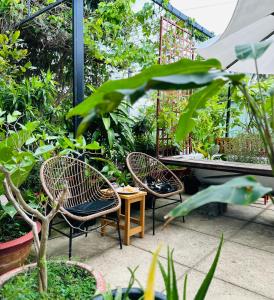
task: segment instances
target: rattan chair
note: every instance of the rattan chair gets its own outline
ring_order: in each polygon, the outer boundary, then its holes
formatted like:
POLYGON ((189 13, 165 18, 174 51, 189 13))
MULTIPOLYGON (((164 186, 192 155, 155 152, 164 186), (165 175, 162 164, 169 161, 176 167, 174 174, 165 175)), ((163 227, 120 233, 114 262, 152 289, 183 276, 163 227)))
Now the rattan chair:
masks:
POLYGON ((51 224, 51 228, 68 237, 69 239, 69 258, 71 258, 72 246, 72 239, 77 236, 82 235, 83 233, 87 234, 90 223, 99 217, 103 217, 108 214, 114 215, 114 220, 117 224, 120 247, 122 249, 119 221, 119 209, 121 205, 121 199, 110 183, 99 171, 80 160, 74 158, 63 156, 56 156, 45 161, 42 165, 40 171, 40 176, 43 188, 48 196, 51 203, 57 202, 64 189, 68 189, 68 195, 60 209, 60 213, 65 220, 70 224, 70 232, 67 234, 54 226, 60 223, 60 221, 51 224))
POLYGON ((171 204, 177 203, 182 201, 181 193, 183 192, 184 188, 182 183, 176 175, 168 168, 157 159, 146 154, 139 152, 133 152, 128 155, 126 160, 128 168, 134 180, 136 186, 147 191, 152 197, 153 223, 153 236, 155 233, 155 210, 171 204), (165 198, 172 201, 170 203, 156 207, 156 202, 157 198, 165 198), (175 195, 180 195, 180 200, 169 198, 175 195))

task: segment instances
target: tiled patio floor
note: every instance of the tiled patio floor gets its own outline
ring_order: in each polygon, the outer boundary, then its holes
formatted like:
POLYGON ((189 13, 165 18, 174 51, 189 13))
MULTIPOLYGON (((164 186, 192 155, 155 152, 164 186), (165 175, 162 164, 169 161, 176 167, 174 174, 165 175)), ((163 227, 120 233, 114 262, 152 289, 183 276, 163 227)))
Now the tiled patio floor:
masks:
MULTIPOLYGON (((113 289, 118 286, 126 287, 130 276, 127 268, 139 266, 136 274, 141 284, 145 285, 147 274, 151 259, 151 253, 160 243, 162 247, 160 260, 165 264, 166 260, 166 245, 175 249, 174 256, 179 288, 182 292, 184 276, 188 272, 188 299, 193 299, 195 294, 211 264, 219 242, 220 234, 224 234, 225 242, 222 250, 221 257, 214 280, 208 293, 207 299, 274 299, 274 206, 269 203, 266 207, 260 202, 249 207, 229 206, 227 213, 223 216, 209 218, 198 213, 194 213, 187 217, 184 224, 181 219, 177 219, 162 231, 163 217, 169 210, 170 206, 157 211, 157 226, 156 235, 152 236, 152 228, 151 210, 146 211, 146 231, 144 239, 133 237, 131 246, 124 246, 122 251, 118 245, 117 234, 112 229, 108 230, 109 234, 102 238, 98 232, 91 232, 86 239, 83 235, 73 240, 73 258, 86 262, 102 272, 106 280, 113 289)), ((49 242, 49 255, 63 257, 68 253, 68 238, 57 236, 49 242)), ((158 269, 156 289, 162 291, 164 286, 158 269)))

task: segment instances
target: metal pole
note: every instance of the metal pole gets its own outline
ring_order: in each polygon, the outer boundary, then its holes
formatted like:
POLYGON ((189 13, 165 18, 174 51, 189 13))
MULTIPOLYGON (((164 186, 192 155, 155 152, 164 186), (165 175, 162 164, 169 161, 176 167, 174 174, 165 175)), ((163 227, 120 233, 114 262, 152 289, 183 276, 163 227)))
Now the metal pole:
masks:
MULTIPOLYGON (((160 154, 160 130, 158 122, 158 120, 160 113, 160 91, 158 91, 158 93, 156 105, 156 157, 158 158, 160 154)), ((162 64, 162 57, 163 31, 163 17, 161 17, 160 20, 160 27, 159 46, 159 56, 158 63, 161 64, 162 64)))
MULTIPOLYGON (((83 0, 72 0, 73 18, 73 22, 72 26, 73 32, 73 106, 76 106, 84 100, 84 40, 83 31, 84 9, 84 5, 83 0)), ((80 122, 80 117, 75 117, 73 121, 74 135, 76 136, 77 129, 80 122)))
POLYGON ((229 84, 228 91, 228 97, 226 111, 226 128, 225 137, 228 138, 229 136, 229 130, 231 115, 231 87, 229 84))

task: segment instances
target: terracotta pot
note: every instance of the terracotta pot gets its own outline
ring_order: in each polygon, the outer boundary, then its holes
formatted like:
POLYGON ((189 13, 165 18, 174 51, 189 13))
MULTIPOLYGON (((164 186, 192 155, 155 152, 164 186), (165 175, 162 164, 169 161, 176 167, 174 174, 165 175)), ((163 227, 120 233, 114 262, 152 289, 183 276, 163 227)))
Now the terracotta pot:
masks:
MULTIPOLYGON (((17 239, 2 243, 0 243, 0 275, 5 273, 11 270, 19 267, 23 265, 30 252, 33 240, 33 236, 32 229, 31 231, 17 239)), ((38 222, 36 222, 38 231, 39 233, 41 229, 41 224, 38 222)))
MULTIPOLYGON (((91 266, 82 263, 70 261, 67 261, 66 264, 69 265, 78 266, 78 267, 86 270, 95 278, 96 282, 96 288, 98 293, 104 293, 106 290, 106 284, 101 272, 97 272, 93 270, 91 266)), ((1 276, 0 277, 0 288, 9 280, 15 276, 35 268, 38 265, 35 263, 14 269, 8 272, 1 276)))

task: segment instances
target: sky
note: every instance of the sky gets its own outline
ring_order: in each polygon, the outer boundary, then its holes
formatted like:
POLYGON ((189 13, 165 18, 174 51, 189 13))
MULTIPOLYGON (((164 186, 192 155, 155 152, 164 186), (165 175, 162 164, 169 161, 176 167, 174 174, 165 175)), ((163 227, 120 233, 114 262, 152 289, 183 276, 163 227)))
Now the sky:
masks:
MULTIPOLYGON (((229 22, 235 8, 237 0, 170 0, 170 4, 171 4, 182 12, 186 15, 190 17, 195 19, 199 24, 217 35, 222 33, 225 29, 229 22)), ((136 9, 140 8, 144 2, 151 0, 137 0, 135 5, 136 9)))

